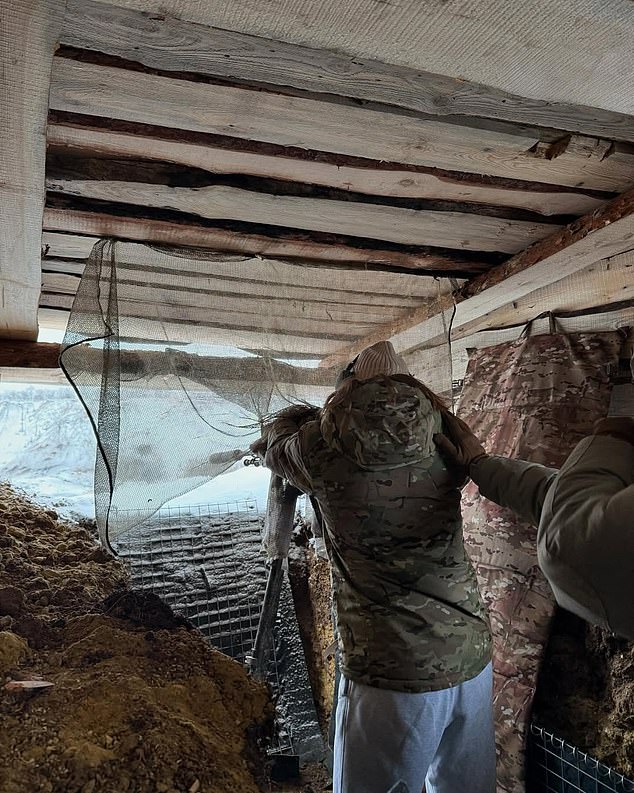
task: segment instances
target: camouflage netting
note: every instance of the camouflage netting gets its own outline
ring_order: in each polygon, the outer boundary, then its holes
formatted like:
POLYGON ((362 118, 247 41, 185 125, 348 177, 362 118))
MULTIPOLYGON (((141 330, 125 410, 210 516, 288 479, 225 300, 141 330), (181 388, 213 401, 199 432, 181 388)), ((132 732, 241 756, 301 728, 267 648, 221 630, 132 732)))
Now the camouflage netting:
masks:
MULTIPOLYGON (((547 334, 475 351, 470 360, 459 405, 459 414, 485 442, 487 451, 559 468, 576 443, 593 428, 593 422, 607 414, 610 398, 609 368, 616 369, 622 338, 617 332, 587 334, 547 334)), ((464 491, 465 540, 477 572, 481 590, 490 611, 494 641, 495 707, 498 754, 498 793, 521 793, 524 789, 524 755, 526 732, 540 664, 555 606, 552 593, 538 566, 536 551, 536 528, 520 521, 510 512, 481 497, 473 482, 464 491)))
POLYGON ((101 539, 107 541, 154 513, 165 502, 190 491, 240 462, 259 432, 261 418, 293 402, 305 401, 319 406, 333 387, 335 372, 317 367, 321 359, 452 287, 449 280, 395 272, 351 271, 343 266, 310 266, 181 248, 167 248, 103 240, 94 245, 73 304, 62 348, 61 364, 90 417, 98 442, 95 476, 95 508, 101 539))

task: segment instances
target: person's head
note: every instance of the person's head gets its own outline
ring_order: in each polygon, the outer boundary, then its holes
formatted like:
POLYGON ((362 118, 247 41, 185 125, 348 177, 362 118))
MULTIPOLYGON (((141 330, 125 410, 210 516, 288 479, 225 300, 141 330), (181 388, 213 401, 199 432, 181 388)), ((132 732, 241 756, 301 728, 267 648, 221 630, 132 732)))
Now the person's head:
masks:
POLYGON ((358 381, 368 380, 377 376, 409 375, 410 373, 402 357, 398 355, 390 341, 380 341, 366 348, 353 359, 339 374, 334 387, 338 388, 347 380, 354 378, 358 381))
POLYGON ((335 390, 327 399, 326 406, 331 408, 346 402, 352 392, 364 382, 376 378, 391 378, 408 384, 421 390, 434 407, 439 410, 446 410, 444 402, 433 392, 417 379, 412 376, 402 357, 397 354, 390 341, 381 341, 367 347, 344 368, 337 377, 335 390))

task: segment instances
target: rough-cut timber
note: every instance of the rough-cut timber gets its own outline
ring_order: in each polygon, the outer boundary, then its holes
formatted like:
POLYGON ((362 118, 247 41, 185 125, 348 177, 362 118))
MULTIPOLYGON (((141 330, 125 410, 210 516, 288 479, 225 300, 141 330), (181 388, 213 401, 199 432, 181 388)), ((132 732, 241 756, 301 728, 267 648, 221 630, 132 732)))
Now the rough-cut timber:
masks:
POLYGON ((470 126, 407 115, 397 115, 362 107, 344 105, 322 100, 172 78, 58 57, 54 59, 49 106, 55 110, 229 136, 329 152, 508 178, 612 191, 625 190, 634 180, 634 156, 625 144, 615 144, 606 152, 601 140, 595 145, 596 139, 574 136, 554 145, 553 141, 543 141, 537 131, 518 128, 516 133, 483 128, 482 124, 470 126))
POLYGON ((513 253, 550 234, 553 229, 552 224, 493 217, 475 212, 420 210, 382 204, 371 204, 320 198, 270 194, 221 185, 192 188, 137 182, 48 177, 47 184, 48 191, 83 198, 179 211, 212 220, 232 220, 357 237, 408 245, 423 245, 468 250, 513 253))
POLYGON ((375 332, 370 336, 355 343, 324 359, 322 365, 329 367, 348 360, 367 344, 389 337, 400 352, 441 343, 451 322, 452 331, 465 335, 486 328, 486 317, 492 312, 521 298, 537 289, 546 287, 602 259, 634 249, 634 190, 629 190, 592 214, 582 218, 518 254, 502 265, 492 268, 485 278, 477 277, 471 281, 455 296, 446 295, 375 332))
MULTIPOLYGON (((583 217, 536 243, 526 250, 516 255, 506 262, 491 269, 486 275, 475 278, 464 287, 463 292, 465 297, 473 296, 499 283, 541 261, 580 242, 593 233, 620 219, 630 218, 634 212, 634 188, 609 202, 591 214, 583 217)), ((634 249, 634 225, 631 221, 632 233, 629 238, 634 249)))
POLYGON ((64 0, 42 0, 38 3, 21 0, 3 0, 0 12, 0 328, 0 337, 32 339, 37 337, 37 311, 40 278, 39 265, 40 234, 44 201, 45 151, 45 131, 48 103, 48 93, 52 59, 63 17, 64 0))
POLYGON ((21 341, 1 339, 0 344, 0 367, 39 368, 57 368, 60 348, 59 344, 42 343, 27 341, 21 341))
POLYGON ((382 103, 437 116, 473 116, 550 127, 602 137, 634 142, 634 120, 631 116, 599 109, 530 99, 466 81, 374 61, 190 23, 172 18, 117 8, 88 0, 69 0, 62 38, 64 45, 103 52, 165 71, 190 72, 249 83, 272 84, 308 91, 382 103))
POLYGON ((221 229, 181 224, 173 222, 82 211, 47 208, 44 214, 44 229, 98 237, 112 237, 124 240, 175 245, 283 259, 297 259, 327 262, 332 265, 358 266, 362 269, 376 269, 398 272, 441 272, 456 273, 481 272, 488 267, 481 261, 425 251, 415 253, 320 243, 305 239, 278 239, 254 233, 248 234, 221 229))
POLYGON ((479 176, 420 166, 402 166, 359 158, 293 149, 252 142, 250 149, 221 146, 216 136, 188 135, 197 139, 184 142, 182 131, 136 125, 137 129, 97 128, 62 122, 49 123, 47 135, 49 150, 54 153, 69 152, 102 157, 154 160, 202 169, 215 174, 256 177, 308 184, 371 195, 400 198, 442 200, 492 205, 527 210, 545 215, 582 215, 594 210, 611 198, 610 194, 592 194, 567 188, 479 176))
MULTIPOLYGON (((252 382, 266 382, 270 380, 280 383, 331 387, 333 377, 331 372, 318 368, 291 366, 272 359, 268 360, 254 357, 234 358, 195 355, 173 349, 162 352, 123 349, 120 354, 121 375, 140 375, 151 370, 155 375, 173 373, 185 376, 195 382, 210 384, 210 376, 217 380, 237 380, 252 382)), ((58 369, 61 344, 0 340, 0 367, 51 369, 58 369)), ((97 348, 90 348, 86 345, 82 358, 83 371, 100 371, 102 352, 97 348)))

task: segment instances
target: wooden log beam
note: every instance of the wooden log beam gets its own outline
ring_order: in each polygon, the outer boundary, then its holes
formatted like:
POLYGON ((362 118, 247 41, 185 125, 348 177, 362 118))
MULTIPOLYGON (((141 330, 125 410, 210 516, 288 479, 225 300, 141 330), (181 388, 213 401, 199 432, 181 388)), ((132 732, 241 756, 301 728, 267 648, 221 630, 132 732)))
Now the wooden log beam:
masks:
MULTIPOLYGON (((135 262, 129 262, 125 252, 118 263, 118 282, 143 283, 157 288, 176 287, 186 292, 198 291, 208 299, 215 296, 246 297, 267 301, 284 295, 285 299, 324 304, 340 309, 344 308, 400 312, 419 306, 422 300, 438 296, 438 292, 448 291, 449 286, 430 277, 404 275, 389 273, 372 273, 364 278, 357 273, 282 263, 274 260, 254 259, 237 262, 214 262, 194 258, 161 256, 157 261, 150 250, 150 262, 137 255, 135 262)), ((80 277, 85 270, 85 261, 44 258, 42 262, 42 284, 44 291, 75 295, 80 277)))
POLYGON ((193 188, 136 182, 48 177, 46 182, 48 191, 81 198, 177 211, 211 220, 232 220, 357 237, 406 245, 421 245, 468 250, 514 253, 553 232, 553 224, 502 218, 476 213, 477 207, 473 206, 473 212, 421 210, 378 204, 263 193, 221 185, 193 188))
MULTIPOLYGON (((193 276, 160 272, 160 266, 153 273, 151 267, 141 270, 134 270, 122 263, 117 266, 118 299, 131 298, 159 306, 172 305, 205 309, 212 312, 216 307, 224 312, 263 314, 269 317, 306 318, 345 325, 349 323, 382 324, 394 319, 408 307, 422 301, 406 300, 386 305, 381 295, 330 290, 326 291, 304 287, 286 287, 274 284, 265 290, 254 284, 252 293, 248 291, 249 283, 239 284, 245 288, 237 291, 233 282, 193 276), (210 279, 214 287, 208 289, 210 279)), ((51 294, 75 296, 81 279, 78 275, 42 272, 42 295, 51 294)))
POLYGON ((492 268, 486 276, 473 279, 465 286, 461 294, 454 296, 446 295, 375 332, 365 339, 358 341, 323 359, 322 365, 332 367, 349 360, 367 345, 379 340, 390 338, 398 351, 405 352, 419 347, 440 344, 453 317, 452 334, 474 333, 486 327, 486 316, 503 306, 507 306, 536 290, 554 283, 602 259, 634 249, 634 190, 630 190, 595 212, 578 220, 561 230, 518 254, 502 265, 492 268))
MULTIPOLYGON (((238 330, 212 326, 205 324, 184 323, 178 320, 134 319, 134 334, 148 342, 176 344, 205 343, 233 347, 277 357, 318 359, 336 351, 341 346, 341 341, 320 337, 313 337, 295 334, 271 333, 255 330, 238 330)), ((65 331, 70 313, 69 309, 40 307, 38 314, 40 328, 65 331)))
POLYGON ((475 259, 457 257, 425 251, 419 253, 320 243, 307 239, 278 239, 260 234, 248 234, 210 227, 189 225, 168 221, 128 217, 104 213, 48 208, 44 209, 44 230, 100 237, 114 237, 118 239, 149 243, 156 243, 260 256, 284 260, 301 260, 317 262, 327 262, 329 266, 357 267, 363 270, 373 269, 397 272, 448 272, 453 273, 480 272, 488 268, 486 264, 475 259))
POLYGON ((60 348, 60 344, 41 343, 30 341, 24 341, 0 339, 0 367, 35 368, 58 368, 58 361, 60 348))
MULTIPOLYGON (((326 318, 316 319, 296 315, 292 316, 282 313, 265 315, 256 300, 250 303, 251 310, 233 311, 211 305, 204 307, 174 302, 161 302, 147 298, 140 291, 138 297, 118 297, 117 304, 121 326, 125 318, 131 322, 138 319, 181 325, 194 331, 196 327, 226 331, 259 333, 265 336, 283 335, 310 338, 314 340, 325 340, 342 343, 370 333, 376 325, 363 319, 334 322, 326 318)), ((71 310, 75 296, 42 292, 40 299, 40 307, 71 310)))
POLYGON ((41 225, 44 203, 45 133, 51 64, 63 17, 65 0, 42 0, 36 3, 19 0, 4 0, 0 14, 0 55, 2 66, 0 81, 0 249, 0 337, 35 339, 37 335, 37 311, 40 278, 39 259, 41 225))
POLYGON ((415 116, 392 114, 373 109, 244 88, 189 81, 58 57, 54 59, 49 106, 55 110, 235 137, 315 150, 508 178, 612 191, 625 190, 634 180, 634 156, 628 146, 576 136, 558 141, 546 140, 534 129, 501 130, 483 128, 483 122, 471 126, 415 116))
POLYGON ((163 16, 153 15, 86 0, 69 0, 62 38, 64 45, 106 53, 164 71, 195 73, 253 84, 274 85, 380 103, 440 117, 471 116, 549 127, 601 137, 634 142, 634 119, 630 116, 594 108, 529 99, 466 81, 346 55, 198 25, 163 16))
POLYGON ((229 148, 208 140, 182 141, 182 132, 170 131, 170 137, 160 137, 166 130, 145 127, 141 130, 103 129, 62 122, 48 124, 47 140, 51 153, 66 152, 104 157, 155 160, 202 169, 215 174, 261 177, 315 185, 392 198, 418 198, 487 204, 532 211, 546 215, 572 214, 581 215, 593 211, 610 198, 541 184, 537 190, 534 183, 480 177, 432 168, 399 166, 357 158, 346 158, 311 151, 312 158, 296 156, 299 152, 283 148, 277 152, 270 152, 271 146, 253 143, 253 150, 229 148))
MULTIPOLYGON (((176 374, 203 384, 216 380, 220 381, 271 382, 309 386, 330 387, 334 378, 331 372, 318 368, 292 366, 275 360, 258 357, 244 357, 240 358, 204 356, 167 348, 164 352, 155 351, 122 349, 120 355, 121 372, 122 378, 141 377, 146 374, 161 375, 176 374)), ((50 369, 58 369, 61 344, 0 340, 0 367, 50 369)), ((81 354, 74 359, 81 362, 82 371, 95 372, 100 371, 102 353, 98 347, 82 345, 81 354)))

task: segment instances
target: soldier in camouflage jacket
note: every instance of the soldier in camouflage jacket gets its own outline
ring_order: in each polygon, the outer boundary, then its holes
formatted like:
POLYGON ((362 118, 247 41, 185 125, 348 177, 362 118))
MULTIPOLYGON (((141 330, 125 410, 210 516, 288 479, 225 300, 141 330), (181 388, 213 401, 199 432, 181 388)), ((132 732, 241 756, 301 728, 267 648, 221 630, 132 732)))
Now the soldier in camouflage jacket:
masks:
POLYGON ((600 625, 626 638, 634 638, 634 418, 605 418, 596 423, 593 434, 580 442, 559 470, 534 463, 487 454, 478 439, 464 422, 451 415, 445 423, 445 435, 436 436, 436 442, 446 456, 467 471, 485 498, 510 509, 538 527, 537 546, 539 564, 550 584, 559 605, 591 623, 600 625))
POLYGON ((434 446, 433 436, 443 430, 443 407, 435 396, 409 374, 389 343, 383 342, 363 351, 317 417, 300 425, 295 411, 280 415, 264 429, 265 465, 319 502, 335 582, 337 629, 340 641, 342 678, 337 714, 334 776, 336 793, 387 793, 392 790, 419 793, 427 776, 427 793, 491 793, 495 787, 490 675, 491 639, 486 613, 478 593, 475 574, 463 547, 460 505, 462 474, 446 465, 434 446))

